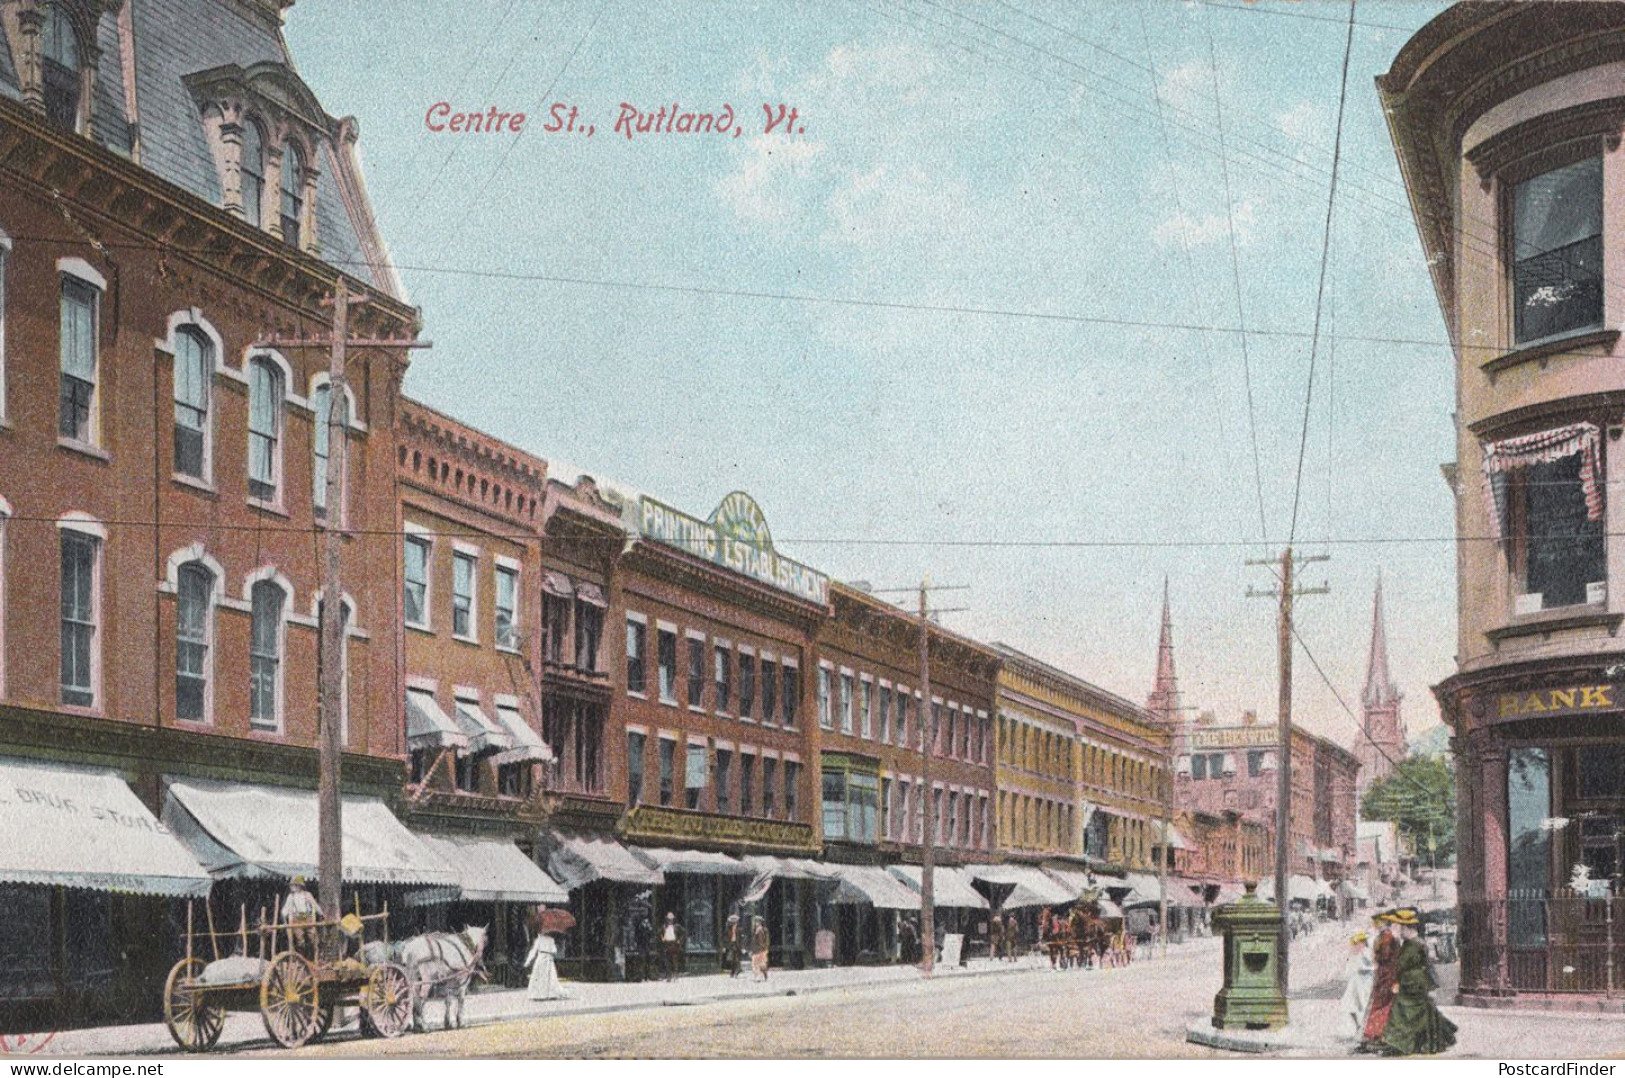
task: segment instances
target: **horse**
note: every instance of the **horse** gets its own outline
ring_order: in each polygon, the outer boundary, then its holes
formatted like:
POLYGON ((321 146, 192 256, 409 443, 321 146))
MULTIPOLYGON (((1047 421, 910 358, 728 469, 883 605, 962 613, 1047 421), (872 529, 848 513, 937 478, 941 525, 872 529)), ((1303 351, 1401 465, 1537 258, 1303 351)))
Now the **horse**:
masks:
POLYGON ((379 951, 383 944, 368 944, 363 953, 367 961, 376 963, 381 958, 396 962, 404 967, 413 990, 413 1029, 419 1031, 423 1030, 423 1010, 427 1000, 438 997, 443 1004, 442 1030, 453 1027, 453 1002, 455 1002, 455 1027, 463 1026, 463 1007, 469 983, 479 973, 489 929, 484 926, 467 926, 459 933, 429 932, 389 945, 388 950, 379 951))

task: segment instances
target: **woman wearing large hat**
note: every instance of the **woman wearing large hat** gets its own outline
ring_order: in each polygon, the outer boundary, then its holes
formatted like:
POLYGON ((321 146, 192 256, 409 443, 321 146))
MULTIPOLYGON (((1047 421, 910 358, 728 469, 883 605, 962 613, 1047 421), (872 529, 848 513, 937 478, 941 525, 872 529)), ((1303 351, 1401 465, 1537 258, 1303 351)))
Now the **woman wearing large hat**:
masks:
POLYGON ((1359 1051, 1377 1051, 1389 1020, 1397 979, 1397 965, 1401 944, 1392 921, 1395 911, 1387 910, 1374 915, 1372 919, 1376 934, 1372 944, 1373 978, 1368 1010, 1359 1051))
POLYGON ((1397 975, 1391 1012, 1381 1042, 1383 1053, 1393 1055, 1438 1054, 1454 1045, 1457 1027, 1440 1013, 1429 994, 1437 985, 1425 947, 1419 937, 1419 917, 1414 907, 1395 910, 1391 918, 1403 938, 1397 962, 1397 975))

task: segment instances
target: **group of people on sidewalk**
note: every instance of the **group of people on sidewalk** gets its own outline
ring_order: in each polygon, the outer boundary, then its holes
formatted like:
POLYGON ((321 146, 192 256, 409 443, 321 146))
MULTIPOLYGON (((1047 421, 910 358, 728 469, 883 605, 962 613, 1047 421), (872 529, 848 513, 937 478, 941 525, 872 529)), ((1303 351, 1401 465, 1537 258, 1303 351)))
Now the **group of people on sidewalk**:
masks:
MULTIPOLYGON (((765 919, 759 917, 752 917, 752 926, 748 935, 751 971, 754 980, 764 981, 768 979, 771 940, 765 919)), ((746 941, 746 936, 739 913, 729 915, 725 931, 724 966, 730 977, 737 977, 740 972, 740 962, 746 941)))
POLYGON ((1420 939, 1418 910, 1408 907, 1381 912, 1373 917, 1375 940, 1363 932, 1352 937, 1346 969, 1347 984, 1342 1001, 1344 1034, 1359 1043, 1355 1051, 1393 1056, 1439 1054, 1454 1045, 1457 1027, 1437 1009, 1430 994, 1437 986, 1425 945, 1420 939))

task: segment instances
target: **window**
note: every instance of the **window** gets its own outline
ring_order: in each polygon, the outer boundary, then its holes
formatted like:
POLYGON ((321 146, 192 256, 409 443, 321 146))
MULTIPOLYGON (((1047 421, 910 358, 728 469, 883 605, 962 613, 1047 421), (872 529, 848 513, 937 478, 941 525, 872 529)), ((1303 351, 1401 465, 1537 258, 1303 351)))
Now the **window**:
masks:
POLYGON ((646 624, 629 618, 626 625, 626 684, 628 692, 642 695, 646 690, 646 624))
POLYGON ((898 687, 896 699, 896 744, 906 747, 908 743, 908 722, 909 700, 904 689, 898 687))
POLYGON ((519 648, 519 633, 517 599, 518 595, 518 570, 504 566, 499 566, 495 568, 494 584, 495 643, 498 648, 513 651, 519 648))
POLYGON ((688 651, 687 676, 687 702, 690 707, 699 708, 703 706, 703 696, 705 677, 705 641, 700 638, 691 637, 687 639, 688 651))
POLYGON ((278 500, 280 473, 280 441, 282 422, 282 403, 285 393, 282 371, 269 357, 255 357, 250 364, 250 398, 248 476, 250 497, 263 502, 274 503, 278 500))
MULTIPOLYGON (((1583 472, 1585 453, 1574 453, 1550 462, 1530 464, 1513 477, 1515 513, 1521 509, 1521 526, 1513 529, 1518 538, 1513 558, 1522 571, 1522 592, 1540 596, 1539 605, 1545 609, 1589 603, 1589 585, 1607 580, 1602 512, 1592 519, 1583 472)), ((1599 476, 1593 483, 1599 498, 1603 490, 1599 476)))
POLYGON ((476 558, 472 555, 459 552, 454 554, 453 595, 453 636, 471 640, 476 638, 475 616, 476 606, 476 558))
POLYGON ((685 803, 687 808, 693 810, 701 808, 702 795, 708 782, 708 750, 705 744, 690 743, 687 747, 685 778, 685 803))
POLYGON ((404 566, 403 593, 405 621, 407 625, 425 628, 429 628, 429 585, 430 541, 421 537, 409 535, 404 540, 403 548, 404 566))
POLYGON ((893 838, 893 828, 895 821, 895 805, 893 800, 896 790, 893 780, 882 777, 880 795, 880 816, 879 831, 881 838, 893 838))
MULTIPOLYGON (((325 517, 327 510, 327 496, 330 464, 331 420, 330 412, 332 397, 330 385, 324 384, 314 390, 311 397, 313 462, 312 475, 312 504, 317 517, 325 517)), ((349 421, 347 400, 340 399, 340 434, 349 421)), ((341 473, 337 477, 341 510, 339 518, 342 523, 345 476, 341 473)))
POLYGON ((892 704, 893 696, 891 687, 882 685, 879 691, 879 738, 882 743, 890 743, 892 735, 892 704))
POLYGON ((598 671, 599 654, 604 614, 602 606, 579 597, 575 604, 576 623, 575 634, 575 668, 582 673, 594 673, 598 671))
POLYGON ((0 421, 4 421, 6 414, 6 271, 10 247, 9 238, 0 229, 0 421))
POLYGON ((263 226, 264 221, 262 209, 265 171, 263 137, 258 123, 251 119, 242 124, 240 159, 240 183, 244 217, 255 226, 263 226))
POLYGON ((764 757, 762 761, 762 801, 763 815, 770 819, 775 817, 777 809, 777 790, 776 785, 778 764, 778 760, 770 757, 764 757))
POLYGON ((657 640, 658 689, 661 702, 672 704, 676 703, 676 635, 674 631, 666 629, 659 629, 657 640))
POLYGON ((1519 182, 1512 190, 1513 299, 1516 342, 1521 344, 1572 331, 1601 326, 1603 319, 1602 274, 1602 158, 1591 157, 1519 182))
POLYGON ((1247 754, 1247 765, 1249 777, 1258 777, 1262 772, 1263 752, 1259 750, 1250 750, 1247 754))
POLYGON ((280 227, 284 241, 296 247, 301 246, 301 224, 303 220, 303 200, 304 172, 303 157, 296 144, 289 140, 284 145, 281 169, 280 227))
POLYGON ((952 790, 948 796, 948 811, 946 837, 948 846, 958 845, 959 808, 960 798, 958 792, 952 790))
POLYGON ((209 421, 210 386, 214 362, 212 345, 199 330, 184 326, 175 335, 175 353, 173 366, 174 398, 173 469, 177 473, 201 480, 209 478, 206 450, 209 421))
POLYGON ((730 778, 731 780, 732 751, 718 748, 715 754, 715 791, 716 809, 718 813, 728 813, 732 811, 730 778))
POLYGON ((498 787, 498 794, 502 796, 528 798, 532 791, 532 773, 528 764, 522 763, 499 764, 497 773, 498 787))
POLYGON ((784 788, 785 818, 792 821, 797 817, 798 805, 800 763, 790 760, 785 760, 783 765, 784 773, 784 788))
POLYGON ((785 663, 782 667, 782 679, 783 723, 786 728, 794 728, 796 722, 799 699, 799 669, 795 666, 785 663))
POLYGON ((746 753, 741 755, 740 764, 740 814, 744 816, 751 816, 755 813, 754 790, 755 768, 756 759, 754 755, 746 753))
POLYGON ((829 668, 820 667, 818 674, 818 699, 819 723, 821 728, 827 730, 833 729, 833 715, 831 697, 832 688, 831 684, 832 672, 829 668))
POLYGON ((853 772, 848 775, 849 798, 853 809, 849 814, 849 836, 853 841, 872 844, 877 840, 879 781, 876 774, 853 772))
POLYGON ((773 725, 777 722, 778 673, 779 665, 769 657, 763 656, 760 667, 761 689, 761 721, 766 725, 773 725))
POLYGON ((564 662, 564 647, 569 635, 571 599, 543 591, 544 659, 550 663, 562 666, 564 662))
POLYGON ((1203 780, 1207 778, 1207 757, 1202 754, 1198 754, 1191 757, 1191 776, 1193 780, 1203 780))
POLYGON ((477 793, 480 787, 481 757, 459 751, 455 757, 455 785, 457 789, 466 792, 477 793))
POLYGON ((822 775, 822 811, 823 837, 827 840, 845 840, 847 835, 846 774, 844 770, 833 768, 825 768, 822 775))
POLYGON ((731 651, 724 644, 717 644, 714 649, 714 708, 720 712, 726 712, 730 705, 731 683, 731 651))
POLYGON ((177 576, 176 631, 176 694, 175 715, 179 720, 206 721, 208 700, 211 615, 214 580, 209 570, 195 562, 181 566, 177 576))
POLYGON ((283 608, 285 596, 281 588, 270 581, 262 580, 254 585, 251 592, 251 694, 250 723, 255 729, 280 729, 280 679, 283 632, 283 608))
POLYGON ((675 742, 666 738, 661 738, 658 745, 659 767, 659 803, 663 806, 668 806, 672 803, 673 795, 675 742))
POLYGON ((865 681, 861 685, 861 736, 866 739, 872 739, 874 735, 874 686, 872 682, 865 681))
POLYGON ((73 131, 79 130, 81 114, 81 63, 78 41, 69 18, 59 2, 47 7, 41 37, 42 84, 47 118, 56 126, 73 131))
POLYGON ((98 372, 98 308, 100 293, 92 284, 65 275, 61 281, 60 339, 60 392, 59 435, 88 445, 96 442, 96 388, 98 372))
POLYGON ((738 657, 739 669, 739 718, 750 719, 753 715, 755 706, 756 684, 756 657, 748 652, 741 652, 738 657))
POLYGON ((853 679, 851 674, 843 672, 840 678, 840 727, 842 733, 850 735, 853 731, 853 679))
POLYGON ((628 731, 627 736, 628 800, 629 806, 636 806, 643 801, 645 735, 640 732, 628 731))
POLYGON ((96 705, 98 664, 98 570, 100 539, 86 533, 65 530, 61 534, 60 550, 61 576, 60 584, 61 634, 60 676, 62 702, 67 705, 91 707, 96 705))

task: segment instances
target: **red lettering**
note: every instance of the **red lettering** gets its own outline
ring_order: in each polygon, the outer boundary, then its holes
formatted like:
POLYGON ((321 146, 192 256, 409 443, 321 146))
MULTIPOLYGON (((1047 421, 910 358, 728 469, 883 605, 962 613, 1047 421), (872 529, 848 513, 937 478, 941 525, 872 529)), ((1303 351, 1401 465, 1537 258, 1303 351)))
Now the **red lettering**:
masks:
POLYGON ((444 116, 450 113, 451 109, 448 102, 441 101, 434 104, 428 110, 425 117, 426 126, 432 131, 439 132, 445 129, 444 122, 437 126, 434 119, 438 116, 444 116))

